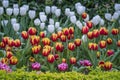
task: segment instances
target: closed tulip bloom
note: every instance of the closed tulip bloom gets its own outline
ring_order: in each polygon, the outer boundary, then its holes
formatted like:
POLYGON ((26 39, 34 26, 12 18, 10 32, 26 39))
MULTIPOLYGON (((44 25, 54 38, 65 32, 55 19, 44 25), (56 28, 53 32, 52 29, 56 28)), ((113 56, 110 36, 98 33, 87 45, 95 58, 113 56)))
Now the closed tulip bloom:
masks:
POLYGON ((8 37, 3 37, 2 40, 3 43, 8 44, 8 41, 11 39, 8 37))
POLYGON ((7 0, 3 0, 2 3, 3 7, 7 8, 9 5, 9 1, 7 0))
POLYGON ((56 9, 55 12, 55 14, 58 18, 61 14, 61 9, 56 9))
POLYGON ((43 23, 44 22, 47 20, 47 16, 45 15, 40 15, 40 19, 43 23))
POLYGON ((9 59, 7 58, 2 58, 1 61, 1 63, 6 64, 10 63, 9 62, 9 59))
POLYGON ((11 24, 17 23, 17 19, 16 18, 12 18, 11 20, 11 24))
POLYGON ((73 27, 69 27, 69 32, 70 34, 74 34, 74 28, 73 27))
POLYGON ((30 18, 30 19, 34 19, 36 15, 36 14, 35 10, 29 10, 28 14, 30 18))
POLYGON ((97 55, 97 59, 98 57, 99 59, 101 54, 98 50, 96 54, 97 55))
POLYGON ((119 30, 115 28, 113 28, 111 32, 113 35, 117 35, 119 32, 119 30))
POLYGON ((6 54, 6 56, 9 60, 13 55, 13 53, 11 51, 7 51, 6 54))
POLYGON ((87 13, 85 12, 83 12, 82 15, 81 15, 83 19, 86 19, 87 17, 87 13))
POLYGON ((55 45, 56 50, 62 52, 64 48, 63 44, 61 42, 57 42, 55 45))
POLYGON ((92 22, 95 26, 99 24, 101 19, 102 18, 98 15, 97 15, 93 17, 91 21, 92 21, 92 22))
POLYGON ((86 24, 90 30, 93 26, 93 23, 91 21, 87 21, 86 24))
POLYGON ((67 36, 69 33, 69 29, 67 28, 63 28, 63 34, 67 36))
POLYGON ((20 15, 22 16, 26 15, 27 11, 28 10, 24 7, 20 7, 20 15))
POLYGON ((58 38, 57 34, 53 33, 52 33, 51 37, 50 37, 53 42, 57 41, 58 39, 58 38))
POLYGON ((45 6, 45 10, 46 14, 49 14, 50 12, 50 6, 45 6))
POLYGON ((75 16, 75 12, 74 11, 70 11, 68 16, 71 17, 71 16, 75 16))
POLYGON ((65 11, 65 15, 68 16, 69 16, 70 10, 70 8, 66 8, 65 11))
POLYGON ((46 49, 46 48, 42 50, 42 55, 44 56, 48 56, 50 53, 49 49, 46 49))
POLYGON ((62 27, 58 27, 57 30, 58 31, 62 31, 62 27))
POLYGON ((0 7, 0 14, 1 16, 4 12, 4 11, 3 7, 0 7))
POLYGON ((13 8, 13 15, 16 16, 19 14, 19 8, 13 8))
POLYGON ((91 31, 87 33, 87 37, 90 39, 93 39, 94 38, 93 33, 92 31, 91 31))
POLYGON ((81 39, 76 39, 75 38, 74 43, 76 46, 80 46, 82 42, 81 39))
POLYGON ((81 6, 81 3, 79 2, 78 1, 75 5, 76 10, 78 7, 79 6, 81 6))
POLYGON ((75 24, 77 20, 76 17, 77 16, 71 16, 70 19, 71 23, 75 24))
POLYGON ((114 6, 115 10, 118 11, 120 10, 120 4, 116 3, 114 6))
POLYGON ((62 63, 66 63, 66 59, 64 58, 62 58, 62 63))
POLYGON ((119 14, 116 12, 115 12, 112 17, 112 20, 117 20, 119 18, 119 14))
POLYGON ((62 31, 58 31, 57 33, 58 37, 59 39, 63 33, 62 31))
POLYGON ((14 31, 18 32, 20 28, 20 24, 18 23, 14 23, 13 26, 14 31))
POLYGON ((11 47, 8 45, 5 46, 5 51, 12 51, 12 47, 11 47))
POLYGON ((96 38, 100 35, 100 34, 98 29, 94 29, 93 32, 93 37, 96 38))
POLYGON ((87 42, 87 35, 83 35, 81 39, 83 43, 84 42, 87 42))
POLYGON ((40 37, 35 35, 31 36, 30 37, 30 43, 33 45, 38 45, 40 41, 40 37))
POLYGON ((110 56, 114 54, 114 51, 112 50, 107 50, 107 56, 110 56))
POLYGON ((8 20, 2 20, 1 22, 2 26, 7 26, 8 22, 8 20))
POLYGON ((30 62, 35 62, 35 58, 33 57, 31 57, 29 58, 30 62))
POLYGON ((15 39, 17 40, 14 40, 14 46, 16 47, 20 47, 21 45, 21 41, 19 39, 15 39))
POLYGON ((48 38, 43 38, 42 41, 43 44, 46 45, 50 45, 50 39, 48 38))
POLYGON ((76 25, 81 31, 83 26, 82 23, 80 21, 76 21, 76 25))
POLYGON ((68 44, 68 49, 72 51, 74 50, 76 46, 75 45, 75 44, 71 42, 71 43, 68 44))
POLYGON ((40 70, 41 66, 40 63, 36 62, 34 64, 33 62, 31 66, 33 70, 40 70))
POLYGON ((40 34, 40 38, 44 38, 46 36, 44 32, 42 32, 44 31, 40 32, 39 36, 40 34))
POLYGON ((32 49, 32 53, 34 54, 38 54, 40 52, 41 46, 42 45, 37 45, 39 46, 33 46, 32 49))
POLYGON ((26 4, 21 7, 24 7, 26 10, 27 12, 29 9, 29 5, 26 5, 26 4))
POLYGON ((10 64, 12 65, 16 65, 18 63, 18 59, 14 56, 13 55, 10 59, 10 64))
POLYGON ((49 54, 50 53, 52 49, 52 47, 48 45, 46 45, 42 48, 44 49, 48 49, 49 54))
POLYGON ((13 8, 18 8, 20 6, 17 4, 13 4, 13 8))
POLYGON ((45 27, 45 23, 41 23, 40 26, 40 28, 42 31, 45 27))
POLYGON ((7 15, 11 16, 13 12, 13 9, 11 8, 7 8, 6 11, 7 15))
POLYGON ((31 26, 28 30, 29 35, 35 35, 37 32, 36 28, 32 27, 31 26))
POLYGON ((113 16, 109 13, 105 13, 105 19, 109 21, 111 21, 112 17, 113 16))
POLYGON ((108 35, 108 31, 105 27, 101 27, 99 31, 100 33, 100 35, 108 35))
POLYGON ((51 33, 53 33, 55 29, 54 26, 55 25, 48 25, 48 26, 47 30, 51 33))
POLYGON ((57 60, 59 59, 59 54, 55 54, 54 56, 56 61, 57 60))
POLYGON ((55 28, 56 28, 60 27, 60 22, 55 22, 55 28))
POLYGON ((107 44, 112 44, 112 39, 111 38, 107 38, 107 44))
POLYGON ((98 50, 98 45, 95 43, 89 43, 88 46, 89 49, 92 50, 98 50))
POLYGON ((49 24, 52 25, 54 25, 54 20, 50 18, 49 20, 49 24))
POLYGON ((89 21, 89 15, 87 13, 87 17, 83 20, 86 22, 89 21))
POLYGON ((14 41, 15 40, 11 39, 9 40, 8 41, 8 46, 13 47, 14 45, 14 41))
POLYGON ((117 46, 120 47, 120 40, 117 41, 117 46))
POLYGON ((36 18, 34 21, 35 26, 39 26, 40 24, 41 23, 39 18, 36 18))
POLYGON ((98 65, 100 68, 104 68, 105 62, 103 61, 99 61, 98 65))
POLYGON ((103 40, 99 42, 100 49, 101 48, 106 48, 106 44, 107 46, 106 41, 103 40))
POLYGON ((65 35, 61 35, 60 38, 60 39, 62 42, 66 42, 66 36, 65 35))
POLYGON ((83 34, 87 34, 89 32, 89 28, 87 26, 83 26, 85 27, 82 27, 82 32, 83 34))
POLYGON ((47 59, 49 63, 53 63, 55 60, 55 59, 54 55, 50 54, 49 54, 47 58, 47 59))
POLYGON ((57 8, 56 6, 52 6, 51 8, 51 12, 54 14, 57 8))
POLYGON ((70 64, 76 64, 77 61, 75 57, 71 57, 70 60, 70 64))
POLYGON ((103 19, 100 20, 100 25, 103 26, 104 24, 105 23, 103 19))
POLYGON ((84 13, 86 8, 83 6, 78 6, 77 8, 77 12, 80 16, 83 12, 84 13))
POLYGON ((29 35, 28 32, 24 31, 23 32, 22 30, 21 35, 23 39, 28 39, 29 35))
POLYGON ((108 61, 109 62, 105 62, 104 67, 105 70, 111 70, 112 68, 112 63, 108 61))
POLYGON ((6 44, 4 42, 0 42, 0 48, 5 48, 6 44))

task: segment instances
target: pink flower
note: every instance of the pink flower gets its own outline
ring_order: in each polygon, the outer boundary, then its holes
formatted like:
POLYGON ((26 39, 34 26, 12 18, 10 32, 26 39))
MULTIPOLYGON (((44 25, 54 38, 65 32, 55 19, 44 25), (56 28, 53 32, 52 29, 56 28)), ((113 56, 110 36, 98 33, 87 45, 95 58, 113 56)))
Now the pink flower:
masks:
POLYGON ((88 60, 81 60, 80 63, 82 66, 92 66, 91 62, 88 60))
POLYGON ((33 70, 39 70, 41 66, 40 63, 36 62, 34 64, 33 62, 31 66, 33 70))
POLYGON ((58 65, 58 69, 61 71, 66 71, 68 68, 68 64, 66 63, 62 63, 58 65))
POLYGON ((7 65, 0 62, 0 70, 4 70, 8 72, 12 72, 12 69, 9 68, 11 67, 7 65))

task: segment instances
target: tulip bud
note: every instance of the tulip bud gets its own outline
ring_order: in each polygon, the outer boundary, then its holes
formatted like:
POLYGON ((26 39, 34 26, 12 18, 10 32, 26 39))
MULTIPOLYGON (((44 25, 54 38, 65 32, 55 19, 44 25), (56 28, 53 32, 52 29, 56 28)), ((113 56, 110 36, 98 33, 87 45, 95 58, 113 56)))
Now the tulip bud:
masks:
POLYGON ((74 43, 76 46, 80 46, 82 41, 80 40, 82 39, 76 39, 75 38, 74 43))
POLYGON ((102 18, 100 21, 100 25, 103 26, 104 24, 104 20, 102 18))
POLYGON ((111 70, 112 68, 112 63, 110 62, 105 62, 104 67, 105 70, 111 70))
POLYGON ((60 27, 60 23, 58 22, 55 23, 55 28, 56 28, 60 27))
POLYGON ((120 9, 120 4, 116 3, 114 7, 116 11, 119 11, 120 9))
POLYGON ((11 16, 13 11, 13 9, 11 8, 7 8, 6 11, 7 15, 11 16))
POLYGON ((14 23, 13 26, 14 31, 18 32, 18 31, 20 28, 20 24, 18 23, 14 23))
POLYGON ((70 34, 74 34, 74 28, 73 27, 69 27, 69 32, 70 34))
POLYGON ((45 9, 46 14, 49 14, 50 12, 50 6, 46 6, 45 9))
POLYGON ((38 15, 40 16, 40 20, 43 22, 45 22, 47 20, 47 16, 45 15, 38 15))
POLYGON ((113 35, 117 35, 119 32, 119 30, 114 28, 113 28, 111 32, 113 35))
POLYGON ((51 12, 54 14, 57 8, 56 6, 52 6, 51 8, 51 12))
POLYGON ((2 26, 7 26, 8 22, 8 20, 2 20, 1 22, 2 26))
POLYGON ((12 47, 11 47, 7 45, 5 47, 6 52, 7 51, 12 51, 12 47))
POLYGON ((62 58, 62 63, 66 63, 66 59, 64 58, 62 58))
POLYGON ((63 33, 62 31, 58 31, 57 33, 58 37, 59 39, 63 33))
POLYGON ((106 45, 106 41, 103 40, 99 42, 100 49, 101 48, 105 48, 107 44, 106 45))
POLYGON ((9 40, 8 41, 8 46, 13 47, 14 45, 14 41, 15 40, 11 39, 9 40))
POLYGON ((105 19, 108 19, 106 20, 111 21, 112 17, 113 16, 109 13, 105 13, 105 19))
POLYGON ((41 23, 40 26, 40 28, 42 31, 45 27, 45 23, 41 23))
POLYGON ((67 36, 69 33, 69 29, 67 28, 63 28, 63 34, 67 36))
POLYGON ((32 49, 32 53, 34 54, 38 54, 40 52, 41 46, 42 45, 37 45, 39 46, 33 46, 32 49))
POLYGON ((50 37, 53 42, 57 41, 58 39, 58 38, 57 34, 53 33, 52 33, 51 37, 50 37))
POLYGON ((87 13, 85 12, 82 13, 82 17, 84 20, 87 16, 87 13))
POLYGON ((46 49, 46 48, 42 50, 42 55, 44 56, 48 56, 50 53, 49 49, 46 49))
POLYGON ((55 59, 54 55, 50 54, 49 54, 47 58, 47 59, 49 63, 53 63, 55 59))
POLYGON ((71 57, 70 60, 70 64, 76 64, 76 60, 77 61, 75 57, 71 57))
POLYGON ((6 54, 6 56, 9 60, 13 55, 13 53, 11 51, 7 51, 6 54))
POLYGON ((27 11, 28 10, 24 7, 20 7, 20 15, 22 16, 26 15, 27 11))
POLYGON ((120 46, 120 40, 118 40, 117 45, 119 48, 120 46))
POLYGON ((101 35, 108 35, 108 31, 105 27, 101 27, 99 31, 101 35))
POLYGON ((39 34, 41 38, 44 38, 45 37, 45 33, 44 32, 40 32, 40 34, 39 34))
POLYGON ((87 34, 89 32, 89 28, 87 26, 83 26, 85 27, 82 27, 82 32, 83 34, 87 34))
POLYGON ((110 56, 114 54, 114 51, 112 50, 107 50, 107 56, 110 56))
POLYGON ((71 23, 75 24, 77 20, 76 17, 77 16, 71 16, 70 19, 71 23))
POLYGON ((92 21, 91 19, 92 22, 95 26, 100 23, 101 17, 99 15, 95 15, 97 16, 93 17, 92 21))
POLYGON ((98 64, 98 65, 100 68, 104 68, 105 62, 104 61, 100 61, 98 64))
POLYGON ((66 8, 65 11, 65 15, 68 16, 69 16, 70 10, 70 8, 66 8))
POLYGON ((13 4, 13 8, 18 8, 20 6, 17 4, 13 4))
POLYGON ((49 20, 49 24, 52 25, 54 25, 54 20, 50 18, 49 20))
POLYGON ((36 14, 35 10, 29 10, 28 14, 30 18, 30 19, 34 19, 36 15, 36 14))
POLYGON ((79 20, 78 22, 77 20, 76 25, 80 30, 82 30, 82 26, 83 27, 81 22, 79 20))
POLYGON ((28 30, 29 35, 35 35, 37 32, 36 28, 32 27, 31 26, 28 30))
POLYGON ((107 44, 112 44, 112 39, 111 38, 107 38, 107 44))
POLYGON ((30 37, 30 41, 32 45, 38 45, 40 41, 40 37, 35 35, 34 35, 30 37))
POLYGON ((9 5, 9 1, 7 0, 3 0, 2 3, 3 7, 7 8, 9 5))
POLYGON ((55 25, 48 25, 48 29, 47 30, 51 33, 53 33, 55 29, 54 26, 55 25))
POLYGON ((42 38, 42 43, 45 45, 50 45, 50 39, 48 38, 42 38))
POLYGON ((2 58, 1 61, 1 63, 6 64, 8 64, 9 60, 8 58, 2 58))
POLYGON ((13 8, 13 15, 16 16, 19 14, 19 8, 13 8))
POLYGON ((0 42, 0 48, 5 48, 6 44, 4 42, 0 42))
POLYGON ((21 35, 23 39, 28 39, 29 35, 28 32, 24 31, 23 32, 22 30, 21 35))
POLYGON ((94 38, 93 33, 92 31, 91 31, 87 33, 87 37, 90 39, 93 39, 94 38))
POLYGON ((89 49, 92 50, 98 50, 98 45, 95 43, 89 43, 88 46, 89 49))
POLYGON ((66 42, 66 36, 65 35, 61 35, 60 38, 60 39, 62 42, 66 42))
POLYGON ((40 24, 41 23, 39 18, 36 18, 34 21, 35 26, 39 26, 40 24))
POLYGON ((29 58, 30 62, 35 62, 35 58, 33 57, 31 57, 29 58))
POLYGON ((91 21, 87 21, 86 24, 90 30, 92 28, 93 24, 91 21))
POLYGON ((23 6, 26 10, 27 12, 29 9, 29 5, 23 5, 22 8, 23 6))
POLYGON ((77 8, 77 12, 80 16, 83 12, 84 13, 86 8, 83 6, 78 6, 77 8))
POLYGON ((93 37, 96 38, 100 35, 100 34, 98 29, 94 29, 93 32, 93 37))
POLYGON ((0 17, 4 12, 4 11, 3 7, 0 7, 0 17))
POLYGON ((17 19, 16 18, 12 18, 11 20, 11 24, 13 24, 17 23, 17 19))
POLYGON ((19 39, 15 39, 17 40, 14 40, 14 46, 16 47, 20 47, 21 45, 21 41, 19 39))
MULTIPOLYGON (((75 16, 75 12, 71 11, 70 11, 68 16, 70 16, 68 17, 75 16)), ((75 17, 73 17, 73 18, 74 18, 75 17)))
POLYGON ((3 37, 2 40, 3 43, 8 44, 8 42, 10 38, 8 37, 3 37))
POLYGON ((79 6, 81 6, 81 3, 79 2, 78 1, 75 5, 76 10, 78 7, 79 6))
POLYGON ((98 50, 96 54, 98 59, 99 57, 100 59, 100 54, 101 54, 98 50))
POLYGON ((68 45, 68 49, 72 51, 74 50, 76 46, 75 45, 74 43, 69 43, 68 45))
POLYGON ((10 59, 10 64, 12 65, 16 65, 18 63, 18 59, 14 56, 13 55, 10 59))
POLYGON ((61 14, 61 9, 56 9, 55 12, 55 14, 58 18, 61 14))
POLYGON ((116 12, 115 12, 112 17, 112 20, 117 20, 119 18, 119 14, 116 12))
POLYGON ((59 59, 59 55, 57 54, 54 55, 56 61, 57 60, 59 59))
POLYGON ((64 48, 63 44, 61 42, 57 42, 55 45, 56 50, 62 52, 64 48))

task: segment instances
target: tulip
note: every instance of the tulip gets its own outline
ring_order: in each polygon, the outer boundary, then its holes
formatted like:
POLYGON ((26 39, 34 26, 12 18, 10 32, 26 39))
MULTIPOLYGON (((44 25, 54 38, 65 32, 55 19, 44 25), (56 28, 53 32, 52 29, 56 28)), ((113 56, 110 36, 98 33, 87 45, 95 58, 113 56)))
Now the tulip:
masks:
POLYGON ((9 60, 13 55, 13 53, 11 51, 7 51, 6 54, 6 56, 9 60))
POLYGON ((66 63, 62 63, 58 65, 58 69, 61 71, 66 71, 68 68, 68 64, 66 63))
POLYGON ((8 42, 10 38, 8 37, 3 37, 2 40, 3 43, 8 44, 8 42))
POLYGON ((105 27, 101 27, 99 31, 100 33, 100 35, 108 35, 108 31, 105 27))
POLYGON ((96 54, 98 59, 99 57, 100 59, 100 54, 101 54, 98 50, 96 54))
POLYGON ((76 10, 78 7, 79 6, 81 6, 81 3, 79 2, 78 1, 75 5, 76 10))
POLYGON ((114 28, 113 28, 111 32, 113 35, 117 35, 119 32, 119 30, 114 28))
POLYGON ((55 29, 54 26, 55 25, 48 25, 48 26, 47 30, 51 33, 53 33, 55 29))
POLYGON ((61 36, 62 34, 63 36, 63 32, 62 31, 58 31, 57 34, 59 39, 61 36))
POLYGON ((23 5, 22 8, 23 6, 26 10, 27 12, 29 9, 29 5, 23 5))
POLYGON ((90 30, 93 26, 93 23, 91 21, 87 21, 86 24, 90 30))
POLYGON ((56 50, 62 52, 64 48, 63 44, 61 42, 57 42, 55 45, 56 50))
POLYGON ((71 23, 75 24, 77 20, 76 17, 77 16, 71 16, 70 19, 71 23))
POLYGON ((100 34, 98 29, 94 29, 93 32, 93 37, 96 38, 100 35, 100 34))
POLYGON ((8 41, 8 46, 13 47, 14 45, 14 41, 15 40, 11 39, 9 40, 8 41))
POLYGON ((36 14, 35 10, 29 10, 28 14, 30 18, 30 19, 34 19, 36 15, 36 14))
POLYGON ((62 58, 62 63, 66 63, 66 59, 64 58, 62 58))
POLYGON ((48 38, 42 38, 42 43, 45 45, 50 45, 50 39, 48 38))
POLYGON ((100 23, 101 17, 99 15, 95 15, 97 16, 93 17, 91 21, 92 21, 92 22, 95 26, 100 23))
POLYGON ((70 64, 76 64, 76 60, 77 61, 75 57, 71 57, 70 60, 70 64))
POLYGON ((35 58, 33 57, 31 57, 29 58, 30 62, 35 62, 35 58))
POLYGON ((18 23, 14 23, 13 26, 14 31, 18 32, 18 31, 20 28, 20 24, 18 23))
POLYGON ((14 40, 14 46, 16 47, 20 47, 21 45, 21 41, 19 39, 15 39, 17 40, 14 40))
POLYGON ((32 27, 31 26, 28 30, 29 35, 35 35, 37 32, 36 28, 32 27))
POLYGON ((82 13, 82 18, 85 19, 87 18, 87 13, 85 12, 82 13))
POLYGON ((42 55, 44 56, 48 56, 50 54, 50 50, 45 48, 45 49, 42 50, 42 55))
POLYGON ((107 56, 110 56, 114 54, 114 51, 112 50, 107 50, 107 56))
POLYGON ((41 23, 39 18, 36 18, 34 21, 35 26, 39 26, 40 24, 41 23))
POLYGON ((51 37, 50 37, 53 42, 57 41, 58 39, 58 38, 57 34, 53 33, 52 33, 51 37))
POLYGON ((41 15, 45 15, 45 12, 39 12, 39 17, 41 15))
POLYGON ((7 26, 8 22, 8 20, 2 20, 1 22, 2 26, 7 26))
POLYGON ((76 39, 75 38, 74 43, 76 46, 80 46, 82 42, 81 39, 76 39))
POLYGON ((59 55, 57 54, 54 55, 56 61, 57 60, 59 59, 59 55))
POLYGON ((4 12, 4 11, 3 7, 0 7, 0 14, 1 16, 4 12))
POLYGON ((20 7, 20 15, 22 16, 26 15, 27 11, 28 10, 24 7, 20 7))
POLYGON ((58 22, 55 23, 55 28, 56 28, 60 27, 60 23, 58 22))
POLYGON ((112 17, 113 16, 109 13, 105 13, 105 19, 109 21, 111 21, 112 17))
POLYGON ((93 39, 94 38, 93 33, 92 31, 91 31, 87 33, 87 37, 90 39, 93 39))
POLYGON ((19 14, 19 8, 13 8, 13 15, 16 16, 19 14))
POLYGON ((11 16, 13 11, 13 9, 11 8, 7 8, 6 11, 7 15, 11 16))
POLYGON ((40 26, 40 28, 42 31, 45 27, 45 23, 41 23, 40 26))
POLYGON ((44 22, 47 20, 47 16, 45 15, 40 15, 40 19, 43 23, 44 22))
POLYGON ((7 8, 9 5, 9 1, 7 0, 3 0, 2 3, 3 7, 7 8))
POLYGON ((13 24, 17 23, 17 19, 16 18, 12 18, 11 20, 11 24, 13 24))
POLYGON ((50 53, 52 49, 52 47, 48 45, 46 45, 42 48, 44 49, 48 49, 49 54, 50 53))
POLYGON ((36 62, 34 64, 33 62, 31 66, 33 70, 39 70, 41 66, 40 63, 36 62))
POLYGON ((63 34, 67 36, 69 33, 69 29, 67 28, 63 28, 63 34))
POLYGON ((111 70, 112 68, 112 63, 110 62, 105 62, 104 67, 105 70, 111 70))
POLYGON ((112 17, 112 20, 117 20, 119 18, 119 14, 116 12, 115 12, 112 17))
POLYGON ((1 63, 6 64, 8 64, 9 61, 8 58, 2 58, 1 61, 1 63))
POLYGON ((37 45, 39 46, 33 46, 32 49, 32 53, 34 54, 38 54, 40 52, 41 46, 42 45, 37 45))
POLYGON ((120 40, 117 41, 117 46, 120 47, 120 40))
POLYGON ((17 4, 13 4, 13 8, 18 8, 20 6, 17 4))
POLYGON ((52 25, 54 25, 54 20, 50 18, 49 20, 49 24, 52 25))
POLYGON ((88 46, 89 49, 92 50, 98 50, 98 45, 95 43, 89 43, 88 46))
POLYGON ((4 42, 0 42, 0 48, 5 48, 6 44, 4 42))
POLYGON ((104 24, 104 20, 102 18, 100 21, 100 25, 103 26, 104 24))
MULTIPOLYGON (((75 12, 71 11, 70 11, 68 16, 70 16, 68 17, 75 16, 75 12)), ((74 18, 75 17, 73 17, 73 18, 74 18)))
POLYGON ((88 60, 81 60, 80 63, 82 66, 92 66, 91 62, 88 60))
POLYGON ((50 6, 46 6, 45 9, 46 14, 49 14, 50 12, 50 6))
POLYGON ((11 47, 8 45, 6 45, 5 48, 6 51, 12 51, 12 47, 11 47))
POLYGON ((76 21, 76 26, 81 30, 82 30, 82 26, 83 27, 81 22, 80 21, 76 21))
POLYGON ((49 63, 53 63, 55 60, 55 59, 54 55, 50 54, 49 54, 47 58, 47 59, 49 63))
POLYGON ((30 37, 30 43, 33 45, 38 45, 40 41, 40 37, 35 35, 34 35, 30 37))
POLYGON ((83 20, 86 22, 89 21, 89 15, 87 13, 87 17, 83 20))
POLYGON ((66 36, 65 35, 61 35, 60 38, 60 39, 62 42, 66 42, 66 36))
POLYGON ((10 64, 12 65, 16 65, 18 63, 18 59, 14 56, 13 55, 10 59, 10 64))
POLYGON ((73 27, 69 27, 69 32, 70 34, 74 34, 74 28, 73 27))
POLYGON ((61 9, 56 9, 55 12, 55 14, 58 18, 61 14, 61 9))
POLYGON ((51 8, 51 12, 54 14, 57 8, 56 6, 52 6, 51 8))
POLYGON ((85 27, 82 27, 82 32, 83 34, 87 34, 89 32, 89 28, 87 26, 83 26, 85 27))
POLYGON ((39 34, 41 38, 44 38, 45 37, 45 33, 44 32, 40 32, 40 34, 39 34))
POLYGON ((99 42, 100 49, 101 48, 105 48, 107 44, 106 45, 106 41, 103 40, 99 42))
POLYGON ((107 44, 112 44, 112 39, 111 38, 107 38, 107 44))
POLYGON ((82 39, 82 42, 87 42, 87 36, 85 35, 83 35, 81 39, 82 39))
POLYGON ((21 35, 23 39, 28 39, 29 35, 28 32, 24 31, 23 32, 22 30, 21 35))
POLYGON ((68 16, 69 16, 70 12, 70 8, 66 8, 65 11, 65 15, 68 16))
POLYGON ((78 6, 77 8, 77 12, 80 16, 83 12, 84 13, 86 8, 83 6, 78 6))
POLYGON ((104 61, 100 61, 98 64, 98 65, 100 68, 104 68, 105 62, 104 61))
POLYGON ((72 51, 74 50, 76 46, 75 45, 74 43, 69 43, 68 45, 68 49, 72 51))
POLYGON ((119 11, 120 9, 120 4, 116 3, 114 7, 116 11, 119 11))

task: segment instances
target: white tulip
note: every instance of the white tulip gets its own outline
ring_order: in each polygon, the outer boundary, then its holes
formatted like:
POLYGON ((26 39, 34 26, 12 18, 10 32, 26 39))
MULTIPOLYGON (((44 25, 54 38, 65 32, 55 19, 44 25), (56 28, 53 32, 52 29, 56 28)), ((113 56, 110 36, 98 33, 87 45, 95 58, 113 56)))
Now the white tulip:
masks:
POLYGON ((3 0, 2 3, 3 7, 7 8, 9 5, 9 1, 7 0, 3 0))
POLYGON ((58 8, 56 6, 52 6, 51 8, 51 12, 54 14, 56 9, 58 8))
POLYGON ((77 12, 80 16, 84 11, 85 13, 85 9, 87 9, 83 6, 78 6, 77 8, 77 12))
POLYGON ((48 26, 47 30, 51 33, 53 33, 55 29, 54 26, 55 25, 48 25, 48 26))
POLYGON ((83 26, 82 23, 80 21, 76 21, 76 25, 81 31, 83 26))
POLYGON ((71 16, 70 19, 71 23, 75 24, 77 20, 76 17, 77 16, 71 16))
POLYGON ((65 11, 65 15, 68 16, 69 16, 70 12, 70 8, 66 8, 65 11))
POLYGON ((34 10, 29 10, 28 14, 29 14, 30 19, 34 19, 36 15, 36 11, 34 10))
POLYGON ((39 12, 39 17, 41 15, 45 15, 45 12, 39 12))
POLYGON ((75 5, 76 10, 78 6, 81 6, 81 3, 79 2, 75 4, 75 5))
POLYGON ((114 7, 116 11, 119 11, 120 9, 120 4, 116 3, 114 7))
POLYGON ((20 15, 22 16, 26 15, 27 11, 28 10, 24 7, 20 7, 20 15))
POLYGON ((87 35, 83 35, 81 39, 82 39, 82 42, 87 42, 87 35))
POLYGON ((41 23, 39 18, 36 18, 34 21, 35 26, 39 26, 40 24, 41 23))
POLYGON ((11 8, 7 8, 6 11, 7 15, 11 16, 13 11, 13 9, 11 8))
POLYGON ((4 12, 4 11, 3 7, 0 7, 0 14, 1 16, 4 12))
POLYGON ((45 15, 40 15, 40 19, 43 23, 44 22, 47 20, 47 16, 45 15))
POLYGON ((87 26, 86 22, 83 22, 83 26, 87 26))
POLYGON ((19 8, 13 8, 13 15, 16 16, 19 14, 19 8))
POLYGON ((116 11, 119 15, 120 17, 120 11, 116 11))
POLYGON ((20 28, 20 24, 18 23, 14 23, 13 26, 14 31, 18 32, 18 31, 20 28))
POLYGON ((62 29, 62 27, 58 27, 57 30, 57 31, 61 31, 62 29))
POLYGON ((109 21, 111 21, 112 17, 113 16, 109 13, 105 13, 105 19, 109 21))
POLYGON ((30 10, 29 9, 29 5, 23 5, 22 7, 26 8, 26 11, 30 10))
POLYGON ((54 25, 54 20, 50 18, 49 20, 49 24, 52 25, 54 25))
POLYGON ((50 12, 50 6, 46 6, 45 9, 46 14, 49 14, 50 12))
POLYGON ((86 22, 89 21, 89 15, 87 13, 87 17, 83 20, 86 22))
POLYGON ((2 20, 1 22, 2 26, 6 26, 8 24, 8 20, 2 20))
POLYGON ((61 14, 61 9, 56 9, 55 12, 55 14, 58 18, 61 14))
POLYGON ((99 15, 95 15, 97 16, 93 17, 93 19, 91 20, 94 25, 95 25, 99 24, 101 19, 99 15))
POLYGON ((17 19, 16 18, 12 18, 11 20, 11 24, 17 23, 17 19))
POLYGON ((19 7, 18 4, 13 4, 13 8, 18 8, 19 7))
POLYGON ((104 24, 104 20, 102 18, 100 21, 100 25, 103 26, 104 24))
POLYGON ((116 12, 115 12, 112 17, 112 20, 117 20, 119 18, 119 14, 116 12))
POLYGON ((55 28, 56 28, 60 27, 60 23, 58 22, 55 23, 55 28))
POLYGON ((69 13, 69 17, 72 16, 76 15, 74 14, 76 13, 72 11, 69 13))
POLYGON ((42 29, 42 31, 45 27, 45 23, 41 23, 40 25, 40 29, 42 29))

